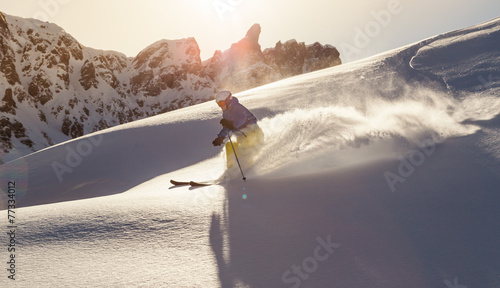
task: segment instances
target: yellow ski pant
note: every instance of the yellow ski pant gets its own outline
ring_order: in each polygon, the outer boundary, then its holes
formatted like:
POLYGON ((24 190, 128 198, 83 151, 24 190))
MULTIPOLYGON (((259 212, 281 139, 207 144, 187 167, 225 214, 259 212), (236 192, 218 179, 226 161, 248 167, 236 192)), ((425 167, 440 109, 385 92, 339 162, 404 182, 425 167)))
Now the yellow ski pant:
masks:
POLYGON ((246 130, 248 131, 244 131, 246 137, 243 135, 238 135, 235 142, 233 140, 234 151, 229 141, 225 144, 227 164, 228 168, 232 167, 236 162, 235 153, 236 152, 241 165, 245 167, 248 167, 252 165, 255 159, 254 158, 255 154, 260 150, 261 146, 264 141, 264 134, 258 125, 256 125, 250 129, 246 130))

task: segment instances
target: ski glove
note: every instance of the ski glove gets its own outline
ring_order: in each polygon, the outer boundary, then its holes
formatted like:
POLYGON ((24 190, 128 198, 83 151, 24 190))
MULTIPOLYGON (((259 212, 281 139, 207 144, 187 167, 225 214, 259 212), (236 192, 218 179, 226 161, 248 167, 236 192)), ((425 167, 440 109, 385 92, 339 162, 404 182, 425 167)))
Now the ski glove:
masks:
POLYGON ((225 128, 229 129, 230 130, 235 130, 235 128, 233 124, 233 121, 228 120, 226 119, 222 119, 221 121, 220 119, 220 124, 225 128))
POLYGON ((224 138, 220 137, 218 137, 211 143, 215 146, 220 146, 223 142, 224 138))

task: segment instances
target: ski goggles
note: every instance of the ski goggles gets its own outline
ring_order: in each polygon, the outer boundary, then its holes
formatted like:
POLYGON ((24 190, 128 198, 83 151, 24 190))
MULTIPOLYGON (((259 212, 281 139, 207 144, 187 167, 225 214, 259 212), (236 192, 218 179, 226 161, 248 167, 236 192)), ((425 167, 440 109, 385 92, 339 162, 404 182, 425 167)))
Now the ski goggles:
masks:
POLYGON ((219 107, 224 107, 222 106, 226 105, 226 101, 225 100, 221 101, 217 102, 217 103, 219 107))

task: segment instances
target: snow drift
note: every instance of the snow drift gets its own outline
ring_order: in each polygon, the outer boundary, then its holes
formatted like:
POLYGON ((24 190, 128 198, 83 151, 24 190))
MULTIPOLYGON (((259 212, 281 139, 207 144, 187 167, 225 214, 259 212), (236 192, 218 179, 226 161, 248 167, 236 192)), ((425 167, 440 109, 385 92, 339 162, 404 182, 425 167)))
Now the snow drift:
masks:
MULTIPOLYGON (((1 166, 2 182, 16 181, 16 210, 18 253, 16 284, 21 287, 84 286, 211 287, 445 287, 452 284, 474 287, 498 287, 500 268, 499 240, 500 196, 497 191, 500 183, 499 122, 500 58, 495 43, 500 42, 500 19, 445 34, 364 60, 287 79, 240 93, 235 96, 258 117, 266 139, 254 166, 248 167, 242 162, 248 181, 243 183, 237 175, 218 185, 200 188, 171 187, 169 180, 199 180, 216 179, 224 173, 222 151, 209 145, 219 130, 220 111, 214 103, 206 103, 112 128, 46 149, 1 166)), ((2 208, 6 209, 9 198, 2 192, 2 208)), ((0 241, 7 243, 6 232, 0 241)))

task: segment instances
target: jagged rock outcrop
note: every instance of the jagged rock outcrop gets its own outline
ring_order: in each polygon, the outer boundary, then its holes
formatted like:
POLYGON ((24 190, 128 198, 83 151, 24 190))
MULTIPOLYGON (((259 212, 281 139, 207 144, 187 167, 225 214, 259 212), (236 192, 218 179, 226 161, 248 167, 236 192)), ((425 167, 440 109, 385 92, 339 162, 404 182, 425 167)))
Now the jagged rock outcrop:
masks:
POLYGON ((13 98, 12 88, 9 88, 5 90, 4 96, 2 99, 0 108, 0 112, 8 113, 11 114, 15 115, 16 113, 17 104, 16 103, 13 98))
MULTIPOLYGON (((11 152, 12 149, 14 149, 11 139, 14 137, 17 138, 20 143, 27 147, 32 148, 34 143, 26 134, 26 130, 22 123, 14 119, 12 120, 4 116, 0 116, 0 152, 7 153, 11 152)), ((4 162, 3 159, 0 162, 4 162)))
POLYGON ((41 70, 36 76, 34 76, 28 86, 28 94, 32 96, 31 103, 39 103, 42 105, 46 104, 49 101, 53 99, 53 95, 52 88, 53 84, 50 80, 45 71, 41 70))
POLYGON ((12 36, 10 30, 9 30, 7 21, 3 13, 0 12, 0 57, 1 61, 0 66, 0 72, 7 82, 8 84, 13 85, 20 83, 20 79, 17 73, 15 65, 15 54, 13 50, 10 46, 8 41, 12 36))
POLYGON ((341 64, 340 55, 338 51, 335 47, 328 45, 322 45, 317 42, 311 45, 307 45, 303 42, 298 42, 295 40, 291 40, 284 43, 280 41, 276 44, 274 48, 267 48, 263 53, 267 63, 275 69, 279 71, 281 75, 287 77, 301 74, 334 66, 341 64))
POLYGON ((340 55, 338 51, 335 47, 328 45, 322 45, 317 42, 311 45, 306 46, 304 42, 299 43, 295 40, 290 40, 282 44, 280 40, 274 48, 270 48, 262 51, 259 42, 261 28, 259 24, 254 24, 248 31, 245 37, 231 46, 231 48, 223 52, 217 50, 213 57, 205 62, 205 66, 208 74, 214 81, 219 89, 228 89, 234 92, 238 92, 262 85, 288 77, 334 66, 341 64, 340 55))
POLYGON ((8 29, 8 24, 6 19, 3 13, 1 11, 0 13, 0 32, 1 30, 2 34, 6 34, 6 31, 10 29, 8 29))
POLYGON ((248 31, 245 37, 236 43, 232 44, 231 48, 227 52, 226 56, 226 60, 230 60, 227 62, 234 67, 243 68, 247 66, 255 64, 258 62, 262 61, 263 57, 260 44, 258 43, 261 31, 261 28, 259 24, 254 24, 248 31))
POLYGON ((51 145, 109 127, 210 100, 218 89, 230 89, 235 92, 251 88, 290 76, 340 64, 338 53, 334 47, 317 43, 307 46, 302 43, 288 42, 262 52, 259 42, 261 27, 257 23, 249 29, 245 37, 223 52, 217 51, 212 58, 202 63, 200 56, 200 50, 195 38, 175 40, 161 40, 147 47, 135 57, 130 58, 119 52, 97 50, 82 46, 79 42, 57 25, 36 20, 11 16, 0 13, 0 94, 0 122, 3 126, 0 132, 0 161, 4 162, 51 145))
POLYGON ((81 69, 80 74, 81 72, 81 77, 79 80, 80 83, 85 90, 89 90, 92 87, 96 88, 97 90, 99 82, 96 78, 96 73, 94 65, 94 63, 88 60, 86 61, 85 61, 81 69))

